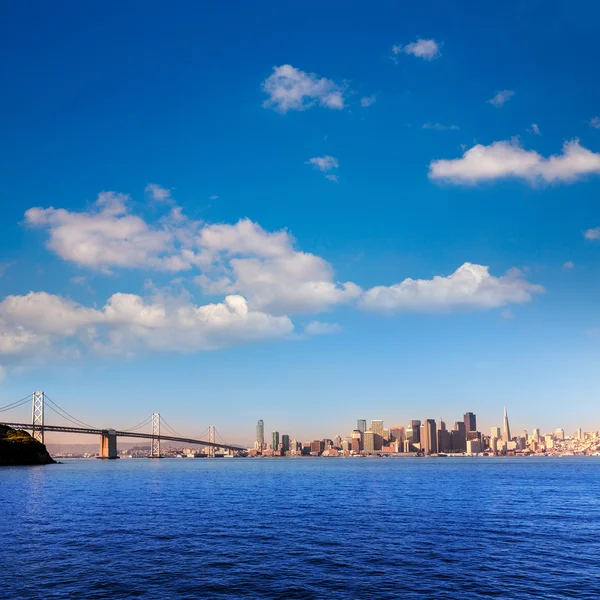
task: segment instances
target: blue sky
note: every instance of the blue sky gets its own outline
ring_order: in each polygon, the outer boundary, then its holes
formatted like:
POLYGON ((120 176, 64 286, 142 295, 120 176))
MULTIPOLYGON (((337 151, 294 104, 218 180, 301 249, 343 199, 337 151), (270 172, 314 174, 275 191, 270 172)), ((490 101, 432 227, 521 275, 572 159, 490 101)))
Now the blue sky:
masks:
POLYGON ((477 413, 482 430, 499 424, 506 404, 515 429, 598 428, 600 253, 600 92, 597 76, 597 3, 527 2, 401 5, 396 2, 308 2, 299 7, 277 3, 180 3, 175 9, 159 2, 86 4, 25 2, 6 8, 2 25, 2 116, 3 211, 0 292, 2 395, 7 403, 40 388, 83 421, 120 427, 137 423, 155 409, 190 436, 214 423, 227 439, 251 442, 256 420, 300 439, 347 434, 357 418, 382 418, 390 425, 418 418, 458 419, 467 409, 477 413))

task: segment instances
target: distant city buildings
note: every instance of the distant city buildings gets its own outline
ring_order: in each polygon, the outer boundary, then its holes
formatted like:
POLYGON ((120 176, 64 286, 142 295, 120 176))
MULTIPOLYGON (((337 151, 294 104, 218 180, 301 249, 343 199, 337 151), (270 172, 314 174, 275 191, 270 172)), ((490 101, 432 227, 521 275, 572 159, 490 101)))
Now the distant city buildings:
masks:
MULTIPOLYGON (((526 430, 518 437, 512 437, 507 411, 504 407, 503 425, 491 427, 489 437, 478 430, 476 415, 471 412, 465 413, 462 420, 456 422, 450 431, 443 419, 411 420, 408 426, 398 425, 386 428, 382 419, 371 420, 369 429, 365 419, 357 419, 357 428, 344 437, 337 435, 332 439, 328 438, 303 442, 290 440, 290 435, 272 431, 270 447, 264 443, 264 420, 257 421, 255 448, 247 450, 249 455, 269 457, 278 456, 389 456, 412 455, 432 456, 447 455, 467 455, 572 454, 600 454, 600 438, 597 431, 585 432, 579 427, 570 437, 566 435, 564 429, 560 428, 551 433, 541 433, 539 428, 534 428, 530 435, 526 430)), ((201 453, 189 451, 188 456, 205 456, 201 453)))

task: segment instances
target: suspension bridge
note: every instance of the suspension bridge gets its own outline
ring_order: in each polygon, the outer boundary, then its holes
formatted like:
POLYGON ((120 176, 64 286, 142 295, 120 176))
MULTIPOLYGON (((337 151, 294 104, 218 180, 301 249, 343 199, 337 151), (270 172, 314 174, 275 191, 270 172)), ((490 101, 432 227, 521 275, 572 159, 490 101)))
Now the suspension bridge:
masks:
POLYGON ((43 392, 34 392, 33 394, 10 404, 0 407, 0 423, 16 429, 31 431, 34 438, 43 443, 45 432, 57 432, 95 435, 100 436, 100 448, 98 458, 109 459, 118 459, 117 438, 133 438, 151 440, 149 458, 161 458, 161 441, 177 442, 184 444, 204 446, 208 451, 208 456, 215 456, 217 450, 221 449, 233 452, 244 452, 245 448, 225 443, 217 432, 215 427, 211 426, 196 439, 182 436, 176 431, 161 417, 160 413, 153 413, 136 426, 121 430, 94 427, 78 419, 63 409, 43 392), (17 423, 2 420, 3 414, 20 408, 31 402, 32 423, 17 423), (68 425, 52 425, 45 422, 45 409, 49 409, 68 422, 68 425), (208 440, 201 439, 206 432, 208 436, 208 440), (147 427, 151 431, 142 431, 147 427))

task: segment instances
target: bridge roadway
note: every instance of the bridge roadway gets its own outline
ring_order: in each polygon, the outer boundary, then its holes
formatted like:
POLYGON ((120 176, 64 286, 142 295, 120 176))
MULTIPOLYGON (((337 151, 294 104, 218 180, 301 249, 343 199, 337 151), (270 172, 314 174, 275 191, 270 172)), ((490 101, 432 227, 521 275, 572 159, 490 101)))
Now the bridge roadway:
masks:
MULTIPOLYGON (((236 451, 244 451, 247 449, 242 447, 220 443, 215 443, 189 438, 184 438, 162 435, 154 436, 150 433, 140 433, 114 430, 114 434, 118 437, 122 437, 148 439, 159 439, 162 441, 172 441, 195 445, 209 446, 236 451)), ((42 430, 69 433, 100 435, 105 435, 110 429, 103 429, 83 428, 67 426, 44 425, 42 430)), ((1 422, 6 425, 15 429, 29 430, 33 430, 32 424, 1 422)))

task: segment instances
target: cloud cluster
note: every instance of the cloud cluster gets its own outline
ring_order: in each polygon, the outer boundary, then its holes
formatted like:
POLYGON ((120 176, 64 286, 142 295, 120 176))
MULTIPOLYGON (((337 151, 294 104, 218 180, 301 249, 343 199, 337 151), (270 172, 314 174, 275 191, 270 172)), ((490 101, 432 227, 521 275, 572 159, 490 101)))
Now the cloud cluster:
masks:
MULTIPOLYGON (((188 292, 157 291, 153 285, 150 298, 128 293, 113 293, 101 308, 83 306, 67 298, 36 291, 23 296, 7 296, 0 304, 0 356, 16 358, 36 354, 84 351, 134 353, 148 350, 193 352, 248 342, 288 337, 294 331, 291 315, 323 313, 343 304, 371 311, 444 311, 492 308, 529 301, 544 289, 525 280, 520 271, 493 277, 486 266, 465 263, 452 275, 425 280, 408 279, 390 286, 378 286, 365 290, 352 281, 337 281, 332 265, 322 257, 298 249, 295 240, 287 230, 268 231, 247 218, 232 224, 211 224, 188 219, 170 199, 165 215, 150 222, 131 212, 129 197, 106 191, 87 211, 75 212, 52 208, 33 208, 26 212, 26 224, 48 230, 48 247, 60 257, 78 265, 109 274, 115 269, 137 269, 174 272, 192 270, 196 291, 220 297, 213 302, 197 305, 188 292)), ((303 329, 308 336, 338 333, 341 329, 337 324, 313 320, 303 329)), ((308 162, 324 173, 338 166, 334 157, 323 156, 308 162)))
POLYGON ((600 227, 595 227, 597 228, 591 228, 585 231, 584 234, 585 239, 590 240, 600 240, 600 227))
POLYGON ((439 180, 457 184, 473 184, 484 181, 490 181, 505 178, 517 178, 527 180, 531 185, 539 182, 550 183, 571 182, 584 175, 600 173, 600 155, 585 148, 576 139, 564 143, 562 153, 545 158, 536 152, 523 149, 516 140, 495 142, 487 146, 479 144, 464 152, 462 158, 446 160, 434 160, 429 165, 429 177, 434 180, 439 180))
POLYGON ((313 73, 307 73, 288 64, 273 67, 273 73, 262 83, 262 89, 270 97, 262 104, 266 108, 271 108, 282 113, 292 110, 302 111, 317 105, 332 109, 340 110, 344 108, 344 88, 333 81, 325 78, 320 78, 313 73))
POLYGON ((505 103, 515 95, 515 92, 512 90, 506 90, 506 89, 497 92, 492 98, 488 100, 488 103, 497 108, 503 107, 505 103))
POLYGON ((440 50, 441 44, 432 39, 423 39, 419 38, 417 41, 406 45, 394 45, 391 52, 395 55, 402 53, 415 56, 430 61, 441 56, 440 50))

